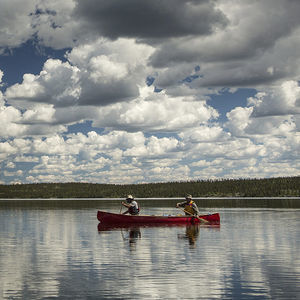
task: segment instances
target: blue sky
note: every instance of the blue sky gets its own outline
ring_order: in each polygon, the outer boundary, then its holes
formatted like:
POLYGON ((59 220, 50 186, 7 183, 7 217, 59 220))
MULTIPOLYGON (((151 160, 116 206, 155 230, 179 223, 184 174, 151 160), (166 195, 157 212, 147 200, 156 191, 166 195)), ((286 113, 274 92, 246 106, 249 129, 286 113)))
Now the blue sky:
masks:
POLYGON ((227 178, 258 178, 284 176, 299 176, 300 57, 298 52, 300 41, 300 2, 275 0, 254 1, 216 0, 185 1, 181 0, 145 1, 54 0, 49 3, 42 0, 0 0, 0 183, 67 182, 134 183, 227 178))

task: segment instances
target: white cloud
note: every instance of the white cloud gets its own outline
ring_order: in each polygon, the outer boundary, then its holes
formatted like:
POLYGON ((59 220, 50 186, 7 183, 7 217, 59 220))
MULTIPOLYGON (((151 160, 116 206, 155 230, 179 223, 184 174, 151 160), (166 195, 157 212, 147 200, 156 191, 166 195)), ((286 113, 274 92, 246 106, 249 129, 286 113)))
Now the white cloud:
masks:
POLYGON ((157 4, 152 1, 136 2, 137 7, 148 7, 148 16, 154 15, 165 22, 148 26, 150 19, 142 20, 122 9, 123 3, 116 1, 103 8, 99 1, 72 1, 5 0, 1 2, 0 19, 0 54, 8 47, 17 47, 33 37, 37 47, 48 46, 57 49, 72 47, 65 53, 65 61, 49 57, 37 74, 24 74, 22 82, 6 87, 4 74, 0 69, 0 159, 5 171, 1 176, 12 182, 13 175, 28 182, 53 181, 87 181, 125 183, 135 182, 183 180, 202 178, 237 177, 257 177, 299 174, 299 164, 300 90, 299 83, 300 62, 298 53, 300 26, 299 16, 300 6, 298 1, 289 1, 289 6, 280 0, 244 1, 223 0, 196 4, 179 0, 175 10, 169 6, 160 9, 161 16, 154 9, 157 4), (257 91, 256 95, 249 99, 246 107, 237 106, 227 113, 228 122, 224 125, 217 118, 225 112, 209 105, 208 96, 218 94, 223 87, 234 89, 241 87, 254 87, 257 91), (66 127, 73 124, 91 131, 87 134, 79 133, 69 134, 66 127), (180 14, 192 17, 177 19, 172 27, 165 27, 166 21, 180 14), (146 86, 146 78, 151 76, 154 81, 151 86, 146 86), (124 26, 116 28, 115 19, 122 21, 124 26), (154 92, 155 87, 165 89, 159 93, 154 92), (86 10, 91 5, 95 7, 94 11, 86 10), (85 121, 91 121, 93 128, 89 127, 85 121), (113 19, 109 18, 112 11, 116 14, 113 19), (142 24, 131 29, 130 24, 142 24), (99 19, 105 13, 108 18, 99 19), (188 24, 185 20, 195 20, 188 24), (28 166, 21 170, 22 165, 28 166))
POLYGON ((257 119, 256 118, 252 118, 249 123, 245 129, 245 133, 249 135, 257 135, 255 134, 264 135, 272 135, 287 136, 287 135, 295 133, 296 129, 296 125, 292 116, 288 116, 284 117, 278 116, 280 117, 265 117, 257 119))
POLYGON ((37 95, 41 95, 44 91, 43 86, 37 81, 35 80, 39 77, 32 74, 24 74, 23 79, 23 83, 21 84, 16 84, 13 86, 7 89, 6 94, 6 98, 7 96, 9 100, 11 98, 18 99, 34 99, 37 95))
POLYGON ((18 170, 13 172, 4 171, 4 176, 7 177, 16 177, 21 176, 23 175, 23 171, 22 170, 18 170))
MULTIPOLYGON (((62 137, 58 135, 54 135, 50 137, 49 137, 44 140, 40 139, 35 139, 32 144, 32 149, 33 153, 50 154, 65 154, 67 145, 62 137)), ((74 154, 78 153, 78 149, 77 149, 73 147, 68 147, 68 151, 70 154, 74 154)))
MULTIPOLYGON (((258 144, 248 138, 222 138, 218 140, 196 142, 183 134, 180 140, 174 137, 160 138, 153 136, 146 137, 142 132, 130 133, 123 131, 114 131, 101 134, 91 132, 86 135, 80 133, 67 135, 65 139, 57 135, 44 139, 40 138, 28 139, 18 139, 0 144, 1 159, 7 164, 13 161, 17 169, 19 162, 28 162, 28 170, 19 174, 20 178, 24 177, 29 182, 56 181, 86 181, 124 183, 159 181, 187 180, 200 178, 204 179, 226 177, 244 177, 244 173, 254 177, 271 176, 279 173, 281 164, 287 171, 287 175, 295 175, 299 166, 297 160, 300 140, 300 136, 292 136, 284 138, 278 137, 270 137, 262 139, 258 144)), ((12 173, 5 173, 8 179, 12 173)))
POLYGON ((131 148, 125 151, 124 154, 126 156, 132 156, 136 157, 140 156, 151 157, 161 157, 170 156, 172 152, 175 152, 179 150, 180 146, 180 142, 174 138, 158 138, 153 136, 148 139, 147 140, 144 145, 138 145, 131 148))
POLYGON ((263 93, 259 93, 253 98, 249 98, 249 104, 254 104, 253 117, 287 115, 292 114, 300 114, 300 87, 297 81, 290 80, 283 82, 280 86, 270 89, 263 93))
POLYGON ((185 140, 190 142, 192 143, 207 142, 220 141, 226 139, 230 137, 228 133, 224 132, 222 128, 218 126, 198 126, 200 127, 195 127, 187 130, 180 134, 179 136, 185 140))
POLYGON ((21 156, 16 156, 14 159, 14 161, 15 163, 20 162, 35 162, 33 163, 39 162, 39 158, 37 157, 32 156, 28 156, 20 155, 21 156))
POLYGON ((0 108, 1 110, 3 106, 4 108, 5 103, 3 95, 1 91, 0 92, 0 108))
POLYGON ((300 96, 300 88, 297 82, 293 81, 287 81, 273 88, 264 89, 256 94, 256 96, 248 99, 248 105, 251 107, 236 107, 226 115, 228 119, 227 127, 234 136, 251 136, 258 138, 256 135, 285 136, 295 133, 299 129, 298 118, 297 116, 300 112, 300 106, 299 102, 300 96))
POLYGON ((8 157, 12 154, 16 153, 16 149, 15 148, 11 146, 9 142, 0 142, 0 159, 3 160, 7 159, 7 157, 8 157))
POLYGON ((24 112, 22 122, 25 123, 32 123, 30 124, 39 123, 50 123, 54 122, 54 118, 55 110, 52 105, 36 105, 33 109, 29 109, 24 112))
POLYGON ((76 40, 80 39, 84 41, 84 37, 89 36, 88 32, 82 32, 82 24, 72 16, 72 12, 75 6, 74 0, 64 0, 63 2, 59 0, 46 1, 40 0, 1 0, 0 21, 0 53, 1 47, 6 48, 18 47, 23 43, 35 37, 39 42, 42 45, 58 49, 70 47, 74 46, 76 40))
MULTIPOLYGON (((199 101, 192 96, 184 97, 172 97, 163 92, 159 93, 154 93, 152 87, 145 86, 139 89, 140 97, 132 101, 113 104, 98 108, 86 106, 56 107, 52 104, 31 103, 23 100, 15 100, 16 95, 19 93, 19 89, 23 89, 22 85, 17 85, 7 91, 6 95, 10 100, 10 102, 19 107, 27 107, 27 110, 22 114, 16 109, 11 109, 19 118, 11 117, 11 123, 13 118, 15 123, 18 123, 17 128, 24 127, 22 133, 27 132, 24 126, 37 124, 42 125, 53 125, 47 129, 53 133, 63 131, 64 127, 55 124, 70 124, 88 119, 93 121, 93 126, 103 128, 107 128, 119 130, 140 131, 140 130, 153 132, 158 131, 178 132, 202 124, 206 124, 218 117, 218 112, 203 101, 199 101)), ((8 112, 5 108, 6 114, 8 119, 8 112)), ((40 97, 36 97, 37 102, 40 97)), ((36 134, 42 134, 37 132, 36 134)))
POLYGON ((98 82, 100 83, 102 82, 107 83, 112 80, 117 80, 124 79, 128 74, 127 67, 125 63, 121 63, 115 62, 109 59, 107 56, 101 55, 102 56, 93 57, 90 62, 90 67, 91 71, 90 76, 91 80, 96 83, 98 82))
POLYGON ((12 162, 8 162, 6 166, 6 167, 10 169, 13 169, 17 166, 12 162))
POLYGON ((80 93, 80 88, 78 84, 79 79, 78 74, 79 70, 68 63, 64 63, 59 60, 50 59, 45 62, 43 70, 41 71, 39 75, 27 74, 23 75, 23 84, 15 84, 7 89, 5 95, 7 98, 8 102, 23 108, 28 108, 28 102, 56 104, 58 106, 65 106, 77 104, 80 93))
POLYGON ((190 145, 190 149, 187 149, 185 156, 186 159, 190 159, 194 161, 203 160, 203 159, 208 160, 219 158, 223 158, 235 160, 265 157, 266 153, 264 145, 256 144, 249 138, 234 138, 223 142, 222 141, 210 143, 204 143, 194 144, 190 145))
POLYGON ((94 121, 93 125, 97 127, 119 128, 126 129, 130 131, 135 131, 140 130, 153 132, 158 131, 171 132, 182 131, 187 128, 191 128, 200 124, 205 124, 212 119, 217 118, 218 114, 216 110, 209 106, 203 101, 198 101, 192 97, 171 97, 162 92, 158 94, 153 92, 152 87, 144 87, 141 92, 142 97, 130 102, 116 104, 98 109, 98 118, 94 121))
POLYGON ((32 25, 32 15, 35 11, 38 0, 1 0, 0 19, 0 54, 1 52, 1 48, 10 47, 17 47, 22 43, 27 41, 31 37, 34 32, 32 25))
POLYGON ((136 43, 131 40, 124 40, 110 41, 98 40, 93 43, 75 48, 68 54, 69 62, 63 62, 57 59, 48 59, 39 75, 27 74, 23 75, 23 82, 12 86, 7 89, 5 95, 8 102, 21 108, 25 108, 32 107, 33 103, 43 103, 52 104, 56 107, 66 107, 76 105, 94 105, 99 106, 122 101, 134 98, 139 95, 138 84, 143 84, 146 77, 146 61, 151 52, 151 47, 136 43))
MULTIPOLYGON (((119 183, 124 176, 129 176, 128 182, 135 180, 144 181, 144 166, 143 159, 152 157, 155 165, 155 160, 167 157, 169 156, 169 152, 178 151, 178 147, 179 141, 173 138, 159 138, 153 137, 146 138, 141 132, 135 133, 131 133, 114 131, 101 135, 91 131, 88 135, 77 134, 75 135, 69 135, 65 140, 58 135, 44 139, 37 138, 32 141, 25 139, 16 139, 10 142, 0 144, 0 152, 5 160, 9 155, 16 165, 20 162, 26 162, 30 163, 34 162, 29 171, 24 174, 30 182, 39 182, 47 179, 52 180, 56 176, 64 181, 68 179, 77 180, 77 176, 86 181, 87 178, 104 179, 106 175, 112 180, 117 180, 119 183), (144 149, 144 153, 139 153, 133 150, 140 147, 144 149), (86 151, 89 157, 81 158, 82 151, 86 151), (128 164, 128 160, 132 160, 132 164, 128 164), (75 175, 78 171, 82 175, 75 175), (40 157, 39 162, 35 158, 40 157), (61 178, 64 173, 65 179, 61 178), (34 160, 32 154, 35 154, 34 160)), ((11 176, 11 173, 5 173, 4 176, 11 176)), ((182 167, 176 166, 177 169, 182 167)))
POLYGON ((17 122, 21 119, 21 112, 12 106, 7 107, 5 106, 0 106, 0 136, 5 137, 14 136, 18 136, 24 132, 26 126, 15 123, 17 122))
MULTIPOLYGON (((166 68, 158 74, 157 83, 164 87, 175 86, 190 66, 200 65, 202 77, 194 82, 194 86, 250 86, 267 85, 271 82, 298 76, 300 63, 298 54, 300 22, 298 17, 300 8, 298 1, 290 1, 288 6, 279 0, 252 1, 251 3, 242 1, 222 0, 212 3, 191 4, 180 0, 175 9, 164 0, 165 5, 159 7, 160 15, 155 9, 158 4, 154 2, 136 3, 136 7, 147 8, 147 18, 141 20, 137 14, 130 15, 130 10, 124 11, 122 1, 106 5, 98 1, 77 2, 72 0, 60 1, 17 0, 9 1, 5 0, 4 4, 6 9, 0 10, 3 14, 0 38, 4 47, 18 46, 35 34, 40 44, 59 49, 76 46, 82 48, 78 52, 89 52, 90 45, 103 36, 115 39, 111 44, 120 45, 110 49, 110 53, 115 53, 115 58, 108 57, 108 53, 102 54, 112 67, 118 65, 115 60, 118 56, 122 57, 124 46, 119 43, 136 40, 151 44, 146 51, 146 45, 136 46, 146 59, 152 54, 151 64, 157 69, 166 68), (149 25, 149 17, 155 15, 156 22, 149 25), (185 18, 178 18, 178 15, 190 16, 185 18), (170 19, 172 26, 165 26, 170 19), (194 19, 193 23, 184 21, 194 19)), ((108 48, 103 44, 94 57, 98 57, 108 48)), ((132 51, 131 57, 125 61, 130 62, 135 59, 137 51, 132 51)), ((127 95, 132 96, 136 90, 127 90, 127 95)), ((139 71, 146 66, 144 62, 139 71)), ((87 58, 89 54, 83 54, 87 58)))
POLYGON ((227 127, 233 135, 238 136, 246 135, 245 134, 245 129, 248 125, 250 116, 251 116, 253 109, 252 107, 247 107, 245 108, 241 107, 237 107, 233 109, 233 110, 226 114, 226 115, 228 119, 227 127))
POLYGON ((36 105, 35 108, 27 110, 22 114, 20 110, 17 109, 12 106, 0 106, 0 136, 4 138, 13 137, 40 136, 45 136, 66 131, 66 127, 62 125, 56 125, 53 116, 54 112, 51 106, 36 105))
POLYGON ((65 1, 57 0, 45 1, 41 0, 43 1, 38 1, 37 10, 39 12, 32 16, 32 21, 37 37, 42 45, 56 49, 60 49, 64 48, 73 47, 78 39, 85 40, 85 37, 90 36, 88 32, 82 32, 82 24, 78 22, 75 18, 73 18, 72 12, 75 6, 75 2, 72 0, 63 0, 65 1))

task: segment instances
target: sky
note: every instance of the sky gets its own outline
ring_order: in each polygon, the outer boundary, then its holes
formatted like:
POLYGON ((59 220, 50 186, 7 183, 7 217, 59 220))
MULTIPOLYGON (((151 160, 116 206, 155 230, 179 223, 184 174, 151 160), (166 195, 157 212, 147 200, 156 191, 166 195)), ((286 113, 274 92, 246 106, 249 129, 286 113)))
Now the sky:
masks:
POLYGON ((0 184, 52 182, 85 182, 118 184, 238 178, 264 178, 300 175, 299 151, 300 147, 300 1, 296 0, 142 0, 0 0, 0 184))

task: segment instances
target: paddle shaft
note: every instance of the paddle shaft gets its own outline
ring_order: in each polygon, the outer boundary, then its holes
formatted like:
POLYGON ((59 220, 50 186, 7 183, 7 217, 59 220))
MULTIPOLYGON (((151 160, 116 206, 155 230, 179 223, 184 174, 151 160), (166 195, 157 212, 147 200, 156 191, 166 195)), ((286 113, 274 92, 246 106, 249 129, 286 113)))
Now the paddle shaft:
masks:
POLYGON ((191 213, 182 208, 179 207, 182 211, 194 217, 195 217, 201 221, 204 221, 206 223, 210 223, 208 221, 204 219, 199 217, 200 216, 194 215, 191 213))

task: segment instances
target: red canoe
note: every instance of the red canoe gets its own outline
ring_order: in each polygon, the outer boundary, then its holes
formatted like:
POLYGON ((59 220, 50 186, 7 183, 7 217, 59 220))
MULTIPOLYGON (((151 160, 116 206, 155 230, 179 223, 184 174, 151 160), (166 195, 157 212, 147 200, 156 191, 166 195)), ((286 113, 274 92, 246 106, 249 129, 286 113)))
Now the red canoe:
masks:
POLYGON ((119 214, 106 212, 102 211, 98 211, 97 215, 97 219, 102 223, 109 224, 150 224, 148 225, 155 224, 199 224, 201 221, 201 219, 208 221, 210 225, 220 225, 220 218, 219 213, 204 215, 199 216, 199 218, 191 216, 165 216, 143 215, 135 215, 137 216, 119 214))

